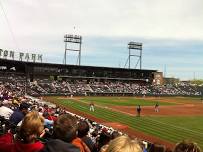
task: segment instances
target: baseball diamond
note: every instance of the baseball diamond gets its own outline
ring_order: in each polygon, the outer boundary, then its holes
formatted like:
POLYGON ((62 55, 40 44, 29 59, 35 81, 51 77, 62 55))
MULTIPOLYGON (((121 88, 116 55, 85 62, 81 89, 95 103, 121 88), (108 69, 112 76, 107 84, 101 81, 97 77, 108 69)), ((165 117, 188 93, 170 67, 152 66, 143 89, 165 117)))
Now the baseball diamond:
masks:
POLYGON ((46 97, 45 99, 52 102, 59 104, 65 107, 69 110, 73 112, 94 120, 104 124, 108 126, 114 127, 127 133, 132 136, 135 136, 139 138, 153 142, 158 142, 169 146, 170 147, 174 147, 175 143, 183 139, 189 139, 197 142, 202 148, 203 144, 202 140, 203 136, 203 128, 201 127, 203 124, 203 105, 199 98, 183 97, 162 97, 158 98, 148 97, 144 98, 132 97, 75 97, 74 99, 54 97, 46 97), (93 100, 95 104, 95 113, 90 113, 88 109, 88 102, 93 100), (135 105, 139 103, 142 107, 141 117, 136 117, 135 105), (160 104, 160 112, 154 112, 154 104, 158 101, 160 104), (66 102, 70 100, 73 102, 66 102), (131 104, 129 107, 129 103, 131 104), (104 103, 102 101, 103 99, 104 103))

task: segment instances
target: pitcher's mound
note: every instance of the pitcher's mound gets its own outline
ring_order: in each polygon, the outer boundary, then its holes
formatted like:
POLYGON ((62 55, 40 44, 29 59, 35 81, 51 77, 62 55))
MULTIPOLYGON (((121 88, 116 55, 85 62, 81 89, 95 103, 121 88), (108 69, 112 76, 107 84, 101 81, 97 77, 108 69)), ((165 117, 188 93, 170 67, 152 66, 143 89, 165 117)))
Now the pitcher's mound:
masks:
POLYGON ((105 123, 102 123, 106 126, 111 127, 115 129, 122 130, 123 129, 127 129, 128 127, 128 126, 121 124, 117 122, 109 122, 105 123))

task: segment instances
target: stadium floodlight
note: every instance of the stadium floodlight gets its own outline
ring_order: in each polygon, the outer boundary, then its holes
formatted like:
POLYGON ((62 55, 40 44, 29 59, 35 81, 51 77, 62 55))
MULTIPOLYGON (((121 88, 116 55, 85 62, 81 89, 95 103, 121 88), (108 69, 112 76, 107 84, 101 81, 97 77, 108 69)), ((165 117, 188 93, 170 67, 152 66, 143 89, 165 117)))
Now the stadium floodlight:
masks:
POLYGON ((138 57, 139 58, 135 67, 136 68, 139 62, 140 64, 140 71, 142 68, 142 45, 144 44, 137 42, 132 42, 132 41, 128 43, 129 54, 128 58, 129 64, 129 70, 131 67, 131 57, 138 57), (139 52, 139 54, 132 54, 132 50, 138 50, 139 52))
POLYGON ((142 43, 134 42, 129 42, 128 44, 128 48, 131 49, 143 50, 142 49, 142 43))
POLYGON ((65 66, 66 64, 67 51, 74 51, 78 52, 78 63, 80 66, 81 62, 81 50, 82 40, 82 36, 78 35, 77 35, 68 34, 64 35, 65 48, 64 61, 65 66), (79 44, 79 48, 78 49, 68 48, 68 45, 66 44, 71 43, 79 44))

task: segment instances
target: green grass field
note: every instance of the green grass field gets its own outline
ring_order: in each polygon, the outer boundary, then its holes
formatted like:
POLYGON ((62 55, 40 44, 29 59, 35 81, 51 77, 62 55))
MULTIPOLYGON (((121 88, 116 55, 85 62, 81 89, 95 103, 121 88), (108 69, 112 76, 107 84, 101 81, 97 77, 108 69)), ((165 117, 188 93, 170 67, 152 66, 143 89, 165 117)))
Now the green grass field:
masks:
MULTIPOLYGON (((132 98, 128 97, 85 97, 87 98, 83 98, 79 100, 89 103, 90 101, 94 101, 95 104, 108 106, 108 105, 125 106, 135 106, 139 105, 144 106, 154 106, 157 101, 153 100, 147 101, 143 99, 138 99, 131 97, 132 98)), ((164 105, 176 105, 173 103, 166 103, 162 102, 159 104, 164 105)))
MULTIPOLYGON (((92 97, 80 98, 76 100, 72 99, 61 99, 57 97, 52 97, 55 101, 62 105, 67 106, 75 110, 90 114, 98 118, 111 122, 118 122, 128 126, 132 129, 144 132, 144 133, 158 137, 161 139, 169 141, 173 143, 176 143, 184 139, 188 139, 196 142, 203 149, 203 116, 155 116, 157 117, 152 116, 138 117, 132 116, 105 108, 103 107, 115 105, 122 106, 135 106, 139 104, 143 106, 153 106, 158 101, 154 100, 137 99, 132 97, 92 97), (93 100, 95 104, 100 106, 95 106, 95 112, 89 112, 89 102, 93 100)), ((167 102, 161 102, 162 99, 159 100, 159 104, 162 105, 169 106, 178 104, 179 102, 182 103, 185 101, 187 103, 199 102, 199 100, 194 99, 194 101, 190 98, 175 98, 171 98, 177 101, 177 103, 171 102, 173 103, 167 102)))

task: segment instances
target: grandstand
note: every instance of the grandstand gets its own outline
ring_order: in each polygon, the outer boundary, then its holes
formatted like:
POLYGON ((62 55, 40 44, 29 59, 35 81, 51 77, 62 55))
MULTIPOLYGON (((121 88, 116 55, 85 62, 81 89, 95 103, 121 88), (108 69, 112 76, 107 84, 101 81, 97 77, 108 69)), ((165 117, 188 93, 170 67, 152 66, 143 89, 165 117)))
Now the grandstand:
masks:
MULTIPOLYGON (((200 87, 199 89, 198 86, 193 86, 186 83, 182 83, 171 85, 163 85, 154 83, 160 73, 155 70, 146 70, 130 69, 118 68, 100 67, 88 66, 66 65, 61 64, 39 63, 12 60, 0 59, 0 67, 1 79, 5 78, 13 84, 12 81, 16 82, 23 81, 18 85, 24 85, 15 87, 19 88, 28 94, 33 96, 52 95, 64 95, 85 96, 99 95, 102 96, 106 95, 121 96, 147 95, 151 96, 174 95, 193 95, 197 96, 201 95, 200 87), (12 77, 17 80, 11 80, 12 77)), ((159 79, 163 79, 162 77, 159 79)))
MULTIPOLYGON (((43 97, 44 101, 49 101, 53 103, 53 107, 49 107, 52 112, 42 113, 45 119, 50 118, 56 120, 58 115, 66 113, 77 116, 78 121, 82 121, 86 120, 91 127, 91 131, 89 135, 96 145, 99 144, 99 136, 103 136, 110 140, 110 136, 116 131, 120 134, 127 134, 133 137, 138 137, 143 144, 144 142, 149 150, 152 143, 158 141, 168 147, 173 148, 177 139, 181 139, 187 137, 193 138, 193 134, 197 134, 194 139, 201 146, 203 145, 201 142, 202 134, 197 135, 200 130, 193 130, 177 126, 175 121, 172 125, 152 119, 151 116, 155 115, 159 116, 174 115, 189 115, 194 113, 194 115, 202 115, 200 102, 196 102, 201 94, 201 88, 197 86, 184 82, 166 85, 162 84, 157 84, 154 82, 161 82, 162 77, 159 81, 156 79, 160 78, 160 73, 155 70, 145 70, 103 67, 69 65, 45 63, 40 63, 20 61, 0 59, 0 86, 2 103, 9 103, 9 107, 13 110, 26 100, 31 106, 30 110, 37 109, 39 112, 47 110, 46 104, 42 104, 42 100, 32 97, 43 97), (170 99, 171 96, 181 96, 198 97, 194 99, 196 103, 185 101, 177 102, 170 99), (141 114, 144 118, 135 118, 135 106, 139 104, 143 106, 144 112, 141 114), (155 101, 160 103, 164 108, 160 112, 154 113, 152 109, 155 101), (90 101, 94 101, 96 106, 94 114, 89 111, 88 106, 90 101), (97 99, 97 96, 118 96, 118 98, 105 98, 97 99), (140 134, 139 131, 151 134, 157 133, 156 137, 140 134), (34 99, 25 99, 24 95, 28 95, 34 99), (141 97, 144 99, 138 99, 134 101, 134 97, 141 97), (170 104, 174 108, 172 113, 170 109, 170 104), (167 98, 159 98, 168 96, 167 101, 161 102, 167 98), (152 97, 152 100, 145 98, 148 96, 152 97), (168 127, 163 133, 162 129, 168 127), (96 131, 98 136, 94 137, 96 131), (143 128, 138 125, 143 124, 143 128), (136 120, 137 125, 133 124, 136 120), (127 96, 133 96, 128 99, 127 96), (103 120, 109 121, 104 123, 103 120), (169 133, 172 137, 168 137, 169 133), (92 95, 96 98, 91 98, 92 95), (83 96, 85 98, 79 99, 83 96), (160 130, 156 127, 159 126, 160 130), (102 122, 101 124, 97 122, 102 122)), ((102 146, 97 145, 96 150, 97 152, 102 146)), ((47 140, 47 134, 43 140, 47 140)), ((174 99, 180 100, 178 97, 174 99)), ((181 121, 185 120, 185 116, 181 121)), ((197 119, 199 123, 199 117, 197 119)), ((49 128, 51 126, 45 126, 49 128)))
MULTIPOLYGON (((80 95, 84 94, 85 91, 90 94, 95 92, 100 93, 121 93, 124 91, 120 90, 114 91, 113 86, 109 89, 108 84, 115 82, 128 83, 137 83, 141 84, 151 83, 154 75, 157 71, 155 70, 140 70, 134 69, 114 68, 102 67, 84 66, 68 65, 56 64, 42 63, 38 63, 19 61, 8 60, 4 59, 0 59, 1 65, 1 73, 16 73, 21 74, 24 78, 26 85, 28 93, 29 93, 30 88, 36 92, 43 94, 49 93, 54 94, 58 94, 62 93, 63 94, 67 93, 68 94, 72 93, 80 95), (96 86, 101 83, 100 88, 96 86), (78 86, 74 86, 74 84, 78 84, 78 86), (60 88, 60 85, 64 87, 60 88)), ((128 89, 124 92, 133 94, 131 93, 133 92, 128 89)))

